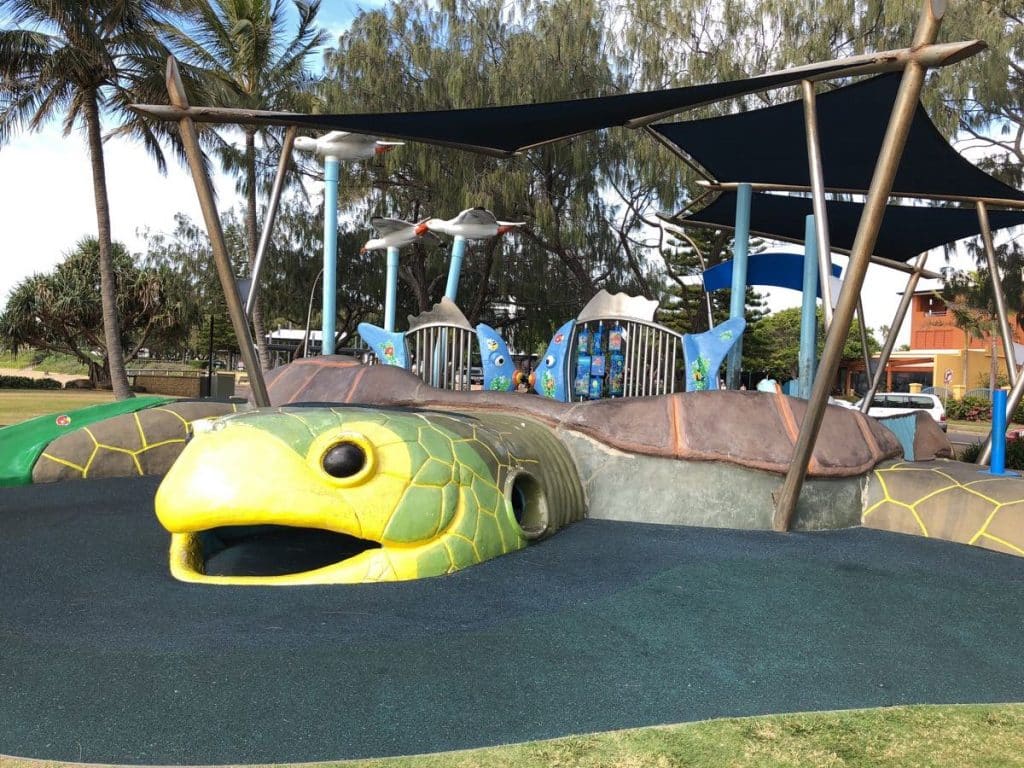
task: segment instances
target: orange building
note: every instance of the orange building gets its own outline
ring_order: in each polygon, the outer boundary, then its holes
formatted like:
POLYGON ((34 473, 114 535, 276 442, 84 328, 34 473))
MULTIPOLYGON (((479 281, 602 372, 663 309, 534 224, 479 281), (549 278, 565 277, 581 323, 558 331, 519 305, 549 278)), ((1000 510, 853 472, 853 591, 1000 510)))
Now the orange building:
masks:
MULTIPOLYGON (((926 387, 945 387, 957 398, 965 392, 989 387, 992 373, 992 354, 996 356, 997 385, 1005 385, 1006 373, 1005 359, 1001 338, 985 333, 978 335, 968 334, 956 325, 953 313, 939 295, 939 289, 922 289, 914 293, 909 313, 910 331, 909 349, 893 353, 887 366, 885 382, 881 387, 886 391, 907 391, 912 383, 926 387)), ((848 361, 843 381, 845 390, 867 391, 867 384, 863 361, 848 361)), ((1010 324, 1015 343, 1024 349, 1024 332, 1016 324, 1016 316, 1011 314, 1010 324)), ((1021 359, 1021 350, 1017 349, 1017 358, 1021 359)))

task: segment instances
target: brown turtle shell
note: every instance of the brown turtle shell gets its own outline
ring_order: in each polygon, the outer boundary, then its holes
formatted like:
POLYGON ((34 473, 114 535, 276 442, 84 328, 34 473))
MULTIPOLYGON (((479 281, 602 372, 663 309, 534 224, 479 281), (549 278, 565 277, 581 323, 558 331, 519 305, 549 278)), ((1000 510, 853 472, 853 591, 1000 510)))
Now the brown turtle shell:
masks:
MULTIPOLYGON (((807 402, 779 394, 744 391, 722 391, 682 393, 646 398, 614 399, 577 403, 562 403, 532 395, 480 391, 467 393, 435 389, 405 370, 383 365, 367 366, 343 355, 302 359, 267 373, 267 382, 271 404, 310 403, 340 403, 379 406, 405 406, 463 412, 486 411, 520 412, 545 422, 557 432, 567 430, 584 434, 612 448, 638 454, 688 460, 720 461, 777 473, 787 472, 807 402)), ((883 460, 903 455, 900 444, 893 432, 855 410, 831 406, 826 411, 808 471, 811 477, 848 477, 863 474, 883 460)))

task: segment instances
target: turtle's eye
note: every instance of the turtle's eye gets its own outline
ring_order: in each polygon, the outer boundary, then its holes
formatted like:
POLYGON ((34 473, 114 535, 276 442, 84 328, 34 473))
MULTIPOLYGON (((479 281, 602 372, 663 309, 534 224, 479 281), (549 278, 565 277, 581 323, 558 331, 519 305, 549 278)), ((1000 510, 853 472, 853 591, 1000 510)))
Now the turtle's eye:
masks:
POLYGON ((355 475, 364 468, 367 458, 364 449, 359 445, 353 442, 344 441, 337 444, 324 453, 321 462, 323 468, 326 473, 336 478, 346 478, 355 475))
POLYGON ((545 359, 545 364, 549 367, 553 367, 555 363, 555 357, 552 355, 548 355, 545 359))
POLYGON ((497 355, 494 359, 494 364, 499 367, 503 366, 505 363, 505 358, 501 355, 497 355))

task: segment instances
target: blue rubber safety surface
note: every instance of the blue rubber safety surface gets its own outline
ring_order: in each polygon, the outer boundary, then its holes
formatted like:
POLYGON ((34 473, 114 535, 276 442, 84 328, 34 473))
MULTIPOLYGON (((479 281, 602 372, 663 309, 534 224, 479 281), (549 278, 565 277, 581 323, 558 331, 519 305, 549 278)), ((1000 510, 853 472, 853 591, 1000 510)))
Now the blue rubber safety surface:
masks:
POLYGON ((810 534, 781 534, 583 521, 536 546, 444 578, 384 585, 281 588, 180 585, 166 571, 168 536, 155 521, 151 504, 158 480, 134 479, 8 489, 0 493, 0 754, 86 762, 162 764, 293 762, 430 752, 621 728, 738 715, 927 703, 1023 701, 1024 690, 1024 560, 953 544, 862 529, 810 534))

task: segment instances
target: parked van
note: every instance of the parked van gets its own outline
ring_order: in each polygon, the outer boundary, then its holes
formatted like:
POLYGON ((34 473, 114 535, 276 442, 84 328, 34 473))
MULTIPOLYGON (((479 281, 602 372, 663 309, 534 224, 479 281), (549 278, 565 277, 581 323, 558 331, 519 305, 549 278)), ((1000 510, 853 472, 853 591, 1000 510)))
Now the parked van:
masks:
MULTIPOLYGON (((919 410, 927 411, 943 431, 947 430, 946 416, 944 407, 941 401, 937 396, 932 394, 890 393, 876 393, 867 414, 877 418, 911 414, 919 410)), ((863 405, 863 398, 855 404, 858 409, 863 405)))

